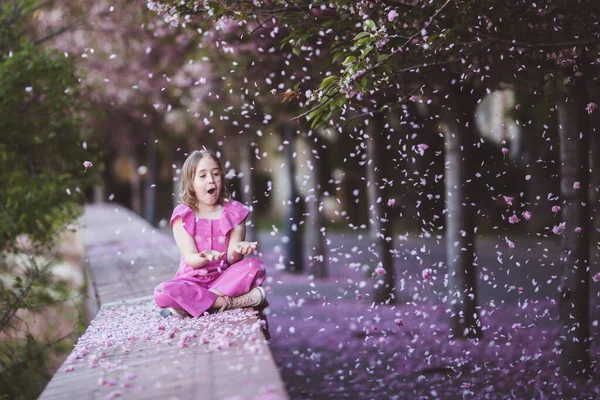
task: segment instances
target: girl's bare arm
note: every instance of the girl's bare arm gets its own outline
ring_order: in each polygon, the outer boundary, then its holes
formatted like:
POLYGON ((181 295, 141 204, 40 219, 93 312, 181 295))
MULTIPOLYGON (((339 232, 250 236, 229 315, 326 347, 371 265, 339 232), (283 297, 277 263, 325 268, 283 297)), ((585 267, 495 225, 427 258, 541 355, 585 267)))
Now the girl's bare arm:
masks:
POLYGON ((239 253, 236 251, 238 244, 244 242, 246 230, 245 225, 245 218, 242 222, 231 231, 227 254, 227 261, 231 264, 237 263, 243 259, 244 255, 239 253))
POLYGON ((176 243, 186 263, 195 269, 201 268, 207 264, 208 260, 199 253, 194 240, 190 234, 184 228, 182 219, 178 216, 173 225, 173 232, 176 243))

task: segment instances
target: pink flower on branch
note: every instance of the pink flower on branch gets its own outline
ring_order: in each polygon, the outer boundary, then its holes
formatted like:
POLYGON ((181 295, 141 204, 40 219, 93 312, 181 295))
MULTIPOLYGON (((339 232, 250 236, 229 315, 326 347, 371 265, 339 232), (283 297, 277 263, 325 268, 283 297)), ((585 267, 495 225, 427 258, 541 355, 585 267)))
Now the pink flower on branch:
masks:
POLYGON ((83 165, 85 169, 86 172, 87 170, 87 169, 92 167, 93 166, 92 162, 88 161, 85 161, 84 160, 83 165))
POLYGON ((597 104, 593 102, 590 102, 586 107, 586 111, 590 114, 598 108, 597 104))
POLYGON ((397 11, 395 10, 390 10, 387 16, 389 22, 393 22, 394 20, 398 15, 397 11))
POLYGON ((530 211, 524 211, 522 215, 525 220, 530 220, 532 215, 530 211))
POLYGON ((561 235, 566 227, 566 223, 564 222, 563 222, 558 225, 553 227, 552 232, 557 235, 561 235))
POLYGON ((513 199, 514 201, 514 197, 507 196, 503 196, 504 199, 507 205, 511 206, 512 204, 513 199))
POLYGON ((513 215, 509 217, 509 223, 514 224, 518 223, 520 220, 514 213, 513 215))
POLYGON ((558 213, 561 209, 561 207, 557 205, 556 205, 552 207, 552 212, 556 213, 555 214, 555 216, 557 212, 558 213))
POLYGON ((594 282, 600 282, 600 272, 598 273, 596 273, 595 276, 594 274, 592 278, 594 282))

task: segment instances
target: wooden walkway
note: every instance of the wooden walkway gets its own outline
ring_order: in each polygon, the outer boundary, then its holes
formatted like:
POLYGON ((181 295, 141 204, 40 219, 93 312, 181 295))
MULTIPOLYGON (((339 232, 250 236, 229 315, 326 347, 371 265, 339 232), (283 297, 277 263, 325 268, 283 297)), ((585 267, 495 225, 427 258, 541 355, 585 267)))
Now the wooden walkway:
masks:
POLYGON ((131 211, 113 204, 89 205, 83 217, 82 237, 86 250, 90 298, 87 304, 95 317, 71 354, 47 386, 39 399, 181 399, 289 399, 263 332, 263 323, 252 310, 235 310, 194 319, 162 318, 151 296, 154 288, 159 282, 172 278, 178 266, 179 254, 172 240, 156 230, 131 211))

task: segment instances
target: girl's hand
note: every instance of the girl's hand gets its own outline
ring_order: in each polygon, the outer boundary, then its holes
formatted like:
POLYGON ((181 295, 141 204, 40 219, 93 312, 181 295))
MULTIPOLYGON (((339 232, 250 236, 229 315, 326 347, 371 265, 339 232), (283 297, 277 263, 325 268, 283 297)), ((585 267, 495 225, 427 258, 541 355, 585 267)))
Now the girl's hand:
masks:
POLYGON ((245 255, 251 254, 255 252, 258 246, 258 242, 254 242, 242 241, 237 243, 235 248, 235 252, 240 254, 245 255))
POLYGON ((208 261, 219 261, 223 258, 224 254, 223 252, 219 252, 215 250, 205 250, 200 253, 200 257, 204 258, 208 261))

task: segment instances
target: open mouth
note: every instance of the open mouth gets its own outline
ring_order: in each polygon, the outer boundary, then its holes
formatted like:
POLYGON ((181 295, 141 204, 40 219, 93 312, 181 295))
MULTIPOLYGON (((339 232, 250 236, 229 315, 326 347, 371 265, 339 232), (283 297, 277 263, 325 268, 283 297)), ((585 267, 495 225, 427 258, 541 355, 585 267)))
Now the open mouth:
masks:
POLYGON ((216 193, 216 188, 212 188, 207 191, 207 192, 212 195, 216 193))

